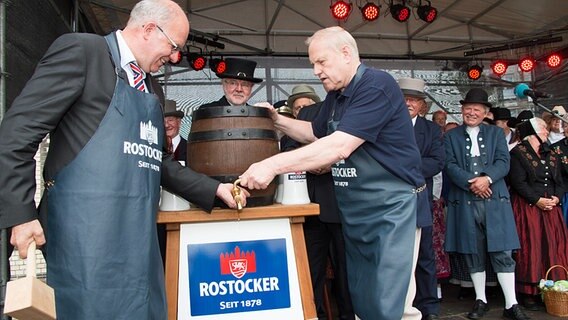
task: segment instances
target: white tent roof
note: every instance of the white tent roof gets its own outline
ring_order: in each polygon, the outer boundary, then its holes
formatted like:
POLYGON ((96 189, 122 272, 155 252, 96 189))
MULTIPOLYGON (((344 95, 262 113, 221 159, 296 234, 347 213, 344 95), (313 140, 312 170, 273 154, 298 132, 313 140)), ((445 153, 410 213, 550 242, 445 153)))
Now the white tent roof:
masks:
MULTIPOLYGON (((362 56, 372 58, 407 59, 464 59, 464 51, 501 47, 510 49, 493 53, 476 55, 475 59, 517 59, 526 54, 542 55, 550 51, 568 46, 568 0, 431 0, 431 5, 438 9, 438 17, 431 25, 419 19, 415 8, 421 0, 406 0, 407 5, 413 7, 413 12, 408 22, 400 23, 392 18, 389 9, 392 0, 373 0, 375 4, 380 1, 381 11, 379 19, 372 22, 364 22, 359 9, 368 0, 351 0, 353 7, 352 13, 346 21, 338 23, 330 14, 330 4, 336 1, 318 0, 178 0, 179 5, 188 12, 192 28, 188 44, 198 46, 207 52, 214 51, 224 55, 262 55, 287 56, 306 55, 305 39, 318 29, 339 24, 352 33, 356 39, 362 56), (520 44, 535 43, 537 38, 543 41, 560 36, 563 41, 517 49, 512 49, 520 44), (224 44, 225 49, 215 48, 213 42, 224 44), (200 39, 207 39, 208 44, 199 43, 200 39)), ((92 0, 80 2, 81 8, 97 32, 103 34, 124 26, 136 0, 92 0)), ((403 0, 394 0, 395 5, 403 0)))

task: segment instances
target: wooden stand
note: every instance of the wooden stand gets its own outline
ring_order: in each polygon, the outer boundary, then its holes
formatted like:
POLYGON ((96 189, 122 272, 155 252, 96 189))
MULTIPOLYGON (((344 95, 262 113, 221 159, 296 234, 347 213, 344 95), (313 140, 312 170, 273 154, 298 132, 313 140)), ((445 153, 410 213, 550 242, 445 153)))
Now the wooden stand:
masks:
POLYGON ((167 246, 165 276, 168 307, 168 320, 177 320, 178 298, 180 239, 180 224, 245 220, 284 218, 289 217, 291 225, 291 230, 297 269, 304 319, 317 319, 315 307, 303 230, 302 225, 305 216, 319 215, 319 205, 315 204, 299 205, 284 205, 276 204, 270 206, 245 208, 239 215, 236 210, 228 209, 214 209, 211 214, 197 208, 186 211, 162 211, 158 213, 158 223, 166 224, 167 236, 167 246))

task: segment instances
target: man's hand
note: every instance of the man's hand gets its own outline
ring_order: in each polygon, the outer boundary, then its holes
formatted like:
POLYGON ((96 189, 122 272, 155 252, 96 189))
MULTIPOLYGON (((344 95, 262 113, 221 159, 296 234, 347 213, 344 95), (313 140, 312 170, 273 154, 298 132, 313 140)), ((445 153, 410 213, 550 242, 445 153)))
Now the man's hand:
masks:
POLYGON ((476 177, 467 181, 470 183, 470 191, 475 194, 475 195, 484 199, 487 199, 491 197, 492 193, 490 186, 489 180, 485 177, 476 177))
MULTIPOLYGON (((216 196, 219 198, 226 204, 231 208, 237 208, 237 206, 236 201, 235 201, 231 192, 233 188, 233 184, 227 183, 223 183, 225 184, 220 184, 216 192, 216 196)), ((244 208, 246 205, 246 198, 250 196, 250 193, 246 190, 242 188, 241 189, 241 198, 242 202, 241 203, 244 208)))
POLYGON ((265 161, 261 161, 253 164, 248 168, 246 172, 242 174, 239 178, 241 179, 241 185, 251 190, 256 189, 266 189, 270 183, 274 178, 276 174, 274 170, 269 166, 269 162, 265 161))
POLYGON ((258 107, 263 107, 269 110, 270 116, 273 121, 276 122, 278 119, 279 114, 278 113, 276 109, 270 103, 266 102, 261 102, 253 105, 253 106, 258 107))
POLYGON ((42 245, 46 242, 43 230, 38 220, 36 219, 29 222, 18 225, 12 227, 12 231, 10 241, 13 246, 18 250, 20 258, 24 260, 27 256, 27 249, 31 242, 35 241, 38 247, 42 245))

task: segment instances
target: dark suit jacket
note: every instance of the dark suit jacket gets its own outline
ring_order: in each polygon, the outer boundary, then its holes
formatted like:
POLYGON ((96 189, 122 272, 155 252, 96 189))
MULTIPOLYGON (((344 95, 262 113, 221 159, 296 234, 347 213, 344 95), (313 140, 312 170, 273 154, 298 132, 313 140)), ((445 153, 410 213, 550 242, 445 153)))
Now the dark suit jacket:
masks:
POLYGON ((226 106, 230 106, 230 104, 224 95, 222 98, 216 101, 211 102, 206 104, 201 105, 200 108, 207 107, 226 106))
MULTIPOLYGON (((0 182, 3 188, 0 194, 0 227, 4 228, 23 223, 36 219, 38 215, 34 201, 35 181, 35 160, 33 159, 39 144, 46 135, 50 134, 50 148, 44 170, 44 179, 49 180, 63 167, 75 158, 97 129, 108 108, 114 92, 116 76, 107 44, 103 37, 91 34, 70 33, 60 37, 53 43, 39 63, 34 74, 6 114, 0 128, 0 182)), ((218 182, 181 166, 164 152, 161 174, 162 185, 172 191, 208 210, 212 207, 218 182)))
MULTIPOLYGON (((330 172, 328 173, 320 175, 315 175, 308 172, 307 177, 308 192, 311 201, 320 205, 320 213, 319 218, 322 222, 331 223, 340 223, 339 211, 335 194, 333 178, 330 172)), ((316 104, 302 108, 299 113, 297 119, 308 121, 315 119, 320 109, 321 103, 316 103, 316 104)), ((302 145, 288 137, 287 139, 282 139, 281 151, 287 151, 298 148, 302 145)))
POLYGON ((174 158, 174 160, 181 161, 185 161, 187 166, 187 140, 183 138, 179 137, 181 138, 179 143, 176 149, 173 154, 174 158))
POLYGON ((441 172, 444 166, 445 154, 440 126, 418 115, 414 128, 417 145, 421 155, 421 159, 422 163, 421 170, 427 184, 430 203, 433 201, 433 177, 440 172, 441 172))
MULTIPOLYGON (((215 101, 201 105, 200 108, 205 107, 211 107, 226 106, 230 106, 230 104, 224 95, 223 97, 216 101, 215 101)), ((245 105, 250 106, 248 103, 245 105)))
POLYGON ((470 184, 468 180, 478 176, 489 175, 493 182, 491 186, 491 198, 484 200, 486 212, 486 239, 488 252, 496 252, 519 249, 519 242, 508 189, 504 179, 509 172, 510 156, 503 130, 496 126, 481 124, 478 136, 478 143, 481 155, 480 160, 485 168, 476 174, 470 171, 471 163, 470 150, 472 142, 464 124, 445 133, 444 140, 446 158, 445 163, 445 168, 450 184, 447 199, 447 224, 445 248, 447 252, 472 253, 477 253, 476 223, 472 202, 481 200, 469 190, 470 184))

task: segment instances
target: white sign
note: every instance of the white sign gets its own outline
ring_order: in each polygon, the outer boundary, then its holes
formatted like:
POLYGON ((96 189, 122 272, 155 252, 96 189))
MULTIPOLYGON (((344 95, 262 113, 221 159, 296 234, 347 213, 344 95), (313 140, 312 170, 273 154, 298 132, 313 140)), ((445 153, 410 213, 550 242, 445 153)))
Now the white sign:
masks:
POLYGON ((246 220, 227 222, 215 222, 183 224, 180 229, 180 248, 178 298, 178 320, 209 320, 280 320, 303 319, 303 312, 289 218, 282 219, 246 220))

